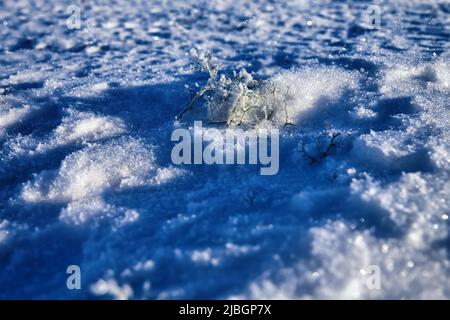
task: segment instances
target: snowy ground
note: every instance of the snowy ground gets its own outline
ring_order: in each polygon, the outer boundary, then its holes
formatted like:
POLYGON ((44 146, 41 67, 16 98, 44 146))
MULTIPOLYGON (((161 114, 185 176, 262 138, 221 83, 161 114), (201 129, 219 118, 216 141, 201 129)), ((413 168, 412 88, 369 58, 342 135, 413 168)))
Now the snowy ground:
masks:
POLYGON ((168 1, 86 1, 0 0, 0 298, 129 298, 134 299, 217 298, 450 298, 450 106, 450 6, 448 1, 305 1, 236 0, 168 1), (188 90, 207 81, 204 74, 191 68, 188 52, 193 47, 213 54, 227 73, 244 67, 258 79, 271 79, 281 88, 292 88, 291 112, 296 126, 282 129, 279 174, 262 177, 255 166, 175 166, 170 160, 170 133, 177 127, 191 127, 193 122, 177 123, 173 120, 189 100, 188 90), (333 152, 320 163, 311 164, 299 150, 299 145, 333 130, 341 133, 333 152), (80 265, 82 276, 82 291, 66 289, 67 265, 80 265), (381 9, 381 29, 367 30, 364 19, 368 5, 377 4, 381 9), (367 267, 378 266, 381 271, 381 289, 369 290, 367 267), (70 4, 81 9, 81 29, 69 29, 67 23, 70 4))

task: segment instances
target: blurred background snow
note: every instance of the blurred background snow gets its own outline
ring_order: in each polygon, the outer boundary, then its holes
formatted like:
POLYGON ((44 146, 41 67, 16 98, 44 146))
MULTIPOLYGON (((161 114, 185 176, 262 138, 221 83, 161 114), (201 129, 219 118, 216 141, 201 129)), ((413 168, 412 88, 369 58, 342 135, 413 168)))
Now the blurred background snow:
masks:
POLYGON ((0 0, 0 298, 109 298, 152 299, 197 298, 450 298, 449 222, 450 208, 450 51, 450 4, 446 1, 280 1, 260 0, 140 1, 136 0, 96 1, 0 0), (173 120, 189 101, 189 89, 206 82, 206 76, 191 67, 188 53, 191 48, 209 52, 217 58, 226 73, 243 67, 259 80, 271 78, 278 88, 292 91, 291 112, 296 125, 281 131, 280 170, 276 176, 261 176, 255 166, 174 166, 170 160, 172 129, 192 126, 191 122, 179 124, 173 120), (316 138, 333 131, 341 133, 332 154, 319 163, 311 164, 299 150, 300 143, 313 144, 316 138), (66 267, 73 264, 81 266, 82 291, 66 289, 66 267), (382 21, 379 29, 369 29, 365 22, 368 5, 379 5, 382 21), (373 264, 381 270, 381 289, 372 291, 367 286, 367 268, 373 264), (80 28, 71 28, 70 19, 79 8, 80 28))

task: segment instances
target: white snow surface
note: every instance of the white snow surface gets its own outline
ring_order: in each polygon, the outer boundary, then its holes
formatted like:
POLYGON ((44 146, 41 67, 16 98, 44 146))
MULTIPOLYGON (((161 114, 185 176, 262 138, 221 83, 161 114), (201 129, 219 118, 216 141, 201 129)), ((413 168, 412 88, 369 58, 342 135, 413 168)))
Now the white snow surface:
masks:
MULTIPOLYGON (((35 298, 196 299, 200 298, 311 299, 450 298, 450 41, 450 3, 442 0, 317 1, 223 0, 156 0, 70 1, 19 0, 0 2, 0 298, 35 298), (188 53, 192 48, 215 56, 225 74, 245 68, 256 80, 271 80, 278 92, 289 92, 288 112, 293 125, 280 129, 280 170, 275 176, 260 176, 257 166, 217 165, 174 165, 171 161, 171 132, 177 128, 192 128, 192 121, 178 122, 174 118, 189 102, 188 88, 196 89, 207 81, 206 75, 193 68, 188 53), (334 132, 340 133, 332 152, 319 163, 311 163, 301 149, 314 150, 317 141, 334 132), (66 290, 66 267, 75 264, 81 266, 82 290, 66 290), (381 29, 369 30, 365 24, 366 9, 374 3, 381 8, 381 29), (70 29, 67 24, 73 4, 81 10, 80 29, 70 29), (371 265, 380 269, 380 288, 374 289, 367 285, 371 265)), ((204 123, 204 129, 224 131, 224 126, 204 123)))

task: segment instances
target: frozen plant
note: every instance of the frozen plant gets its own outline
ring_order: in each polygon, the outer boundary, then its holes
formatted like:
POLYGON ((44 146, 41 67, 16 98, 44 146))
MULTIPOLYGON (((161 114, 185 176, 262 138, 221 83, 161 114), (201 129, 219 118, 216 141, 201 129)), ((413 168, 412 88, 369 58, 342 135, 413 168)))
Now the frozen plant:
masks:
POLYGON ((304 140, 299 144, 299 150, 310 163, 311 164, 317 163, 321 161, 325 158, 329 156, 332 151, 336 146, 336 139, 342 134, 334 131, 323 133, 316 137, 314 142, 306 144, 304 140))
POLYGON ((192 49, 190 52, 191 56, 203 70, 208 73, 209 77, 207 82, 196 94, 192 96, 190 101, 186 107, 176 118, 181 121, 184 114, 192 110, 203 98, 207 108, 207 118, 210 123, 221 123, 225 124, 229 127, 236 127, 253 128, 263 126, 282 126, 290 125, 287 108, 287 104, 289 99, 289 90, 281 94, 277 94, 277 89, 272 81, 256 81, 245 69, 241 69, 238 73, 233 71, 233 77, 231 78, 219 73, 219 67, 215 59, 208 54, 192 49))

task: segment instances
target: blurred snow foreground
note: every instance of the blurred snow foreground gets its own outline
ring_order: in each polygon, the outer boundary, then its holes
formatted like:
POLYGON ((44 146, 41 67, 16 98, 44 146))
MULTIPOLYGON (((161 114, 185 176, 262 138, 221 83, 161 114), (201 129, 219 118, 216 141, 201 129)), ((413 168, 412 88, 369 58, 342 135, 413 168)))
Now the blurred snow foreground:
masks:
POLYGON ((444 1, 379 1, 380 29, 367 27, 367 9, 372 2, 244 1, 91 1, 87 2, 24 0, 0 3, 0 298, 115 298, 120 299, 235 298, 450 298, 449 222, 450 208, 450 118, 449 5, 444 1), (258 167, 243 165, 178 165, 171 162, 172 132, 179 128, 194 131, 193 120, 203 120, 203 139, 213 141, 228 128, 246 129, 271 128, 280 129, 280 163, 277 175, 261 176, 258 167), (81 269, 81 290, 68 290, 66 268, 75 264, 81 269), (191 66, 189 50, 205 68, 206 73, 191 66), (69 28, 66 20, 79 12, 79 25, 69 28), (205 51, 218 58, 220 64, 209 58, 205 51))

